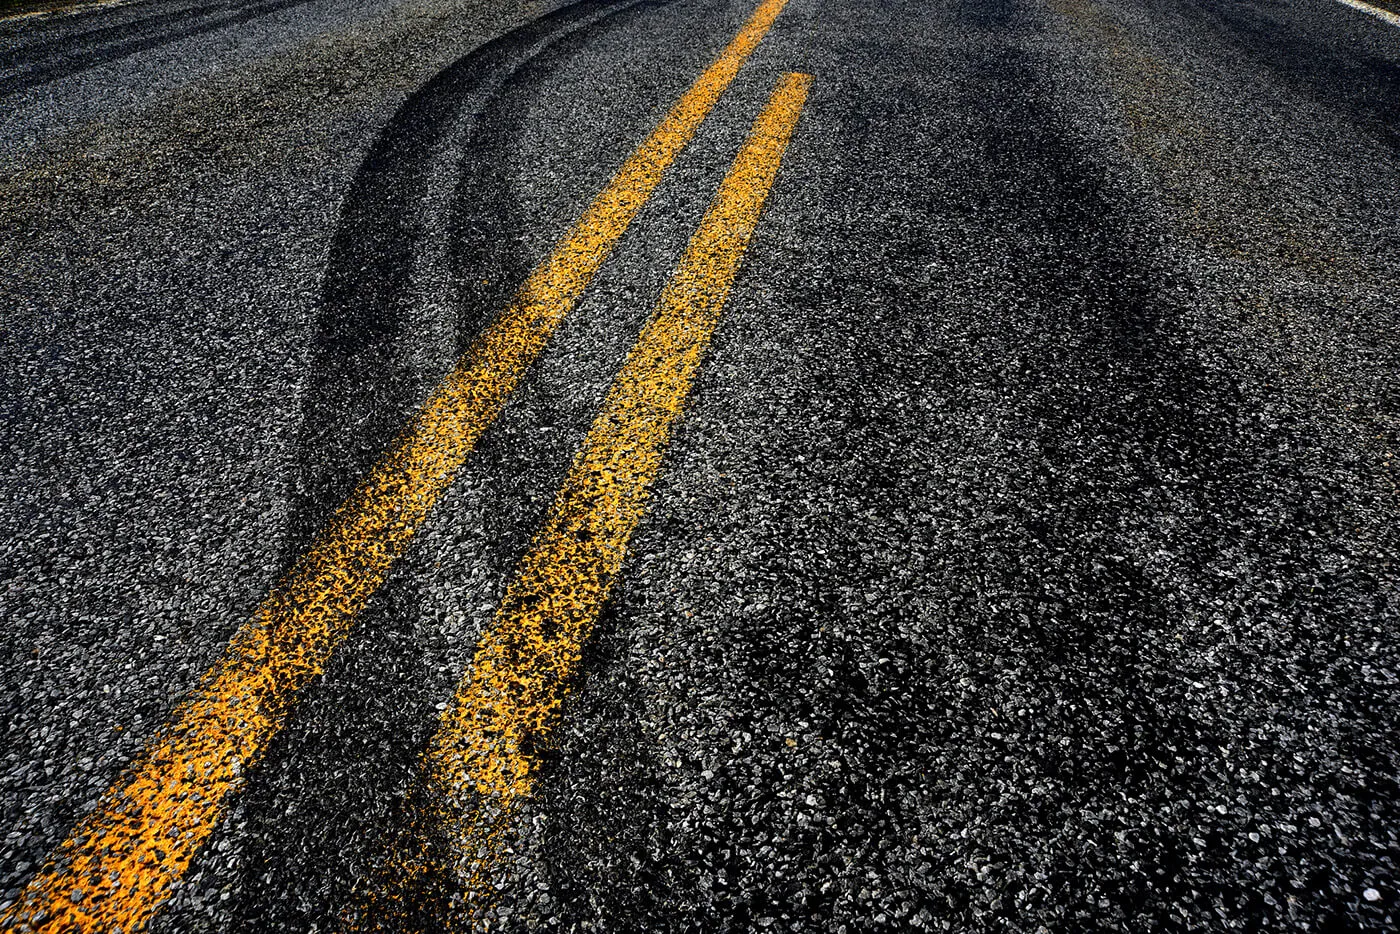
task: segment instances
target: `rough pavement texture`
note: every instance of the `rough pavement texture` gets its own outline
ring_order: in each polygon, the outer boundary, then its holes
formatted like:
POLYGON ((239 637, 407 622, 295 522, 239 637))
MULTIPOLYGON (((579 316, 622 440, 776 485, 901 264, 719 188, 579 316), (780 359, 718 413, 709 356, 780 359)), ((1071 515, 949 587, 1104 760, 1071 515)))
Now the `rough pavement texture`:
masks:
MULTIPOLYGON (((615 372, 767 94, 785 70, 815 76, 809 101, 613 603, 603 618, 501 879, 493 930, 1391 930, 1400 925, 1400 668, 1396 450, 1400 440, 1400 53, 1395 29, 1336 3, 1107 0, 957 0, 937 3, 794 0, 672 172, 263 762, 155 927, 171 931, 329 930, 393 822, 424 743, 615 372)), ((554 5, 435 0, 138 4, 0 23, 0 247, 2 331, 0 650, 0 901, 7 901, 133 755, 484 322, 751 11, 729 0, 554 5)))

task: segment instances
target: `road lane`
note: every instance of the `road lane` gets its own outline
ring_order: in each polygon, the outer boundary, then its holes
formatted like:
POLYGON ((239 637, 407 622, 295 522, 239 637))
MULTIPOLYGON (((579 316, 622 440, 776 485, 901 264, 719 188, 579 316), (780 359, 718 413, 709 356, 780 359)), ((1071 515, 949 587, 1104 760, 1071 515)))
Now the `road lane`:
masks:
MULTIPOLYGON (((1369 749, 1392 749, 1374 728, 1390 716, 1385 693, 1350 682, 1387 630, 1393 538, 1383 462, 1330 430, 1332 400, 1280 388, 1276 374, 1340 376, 1319 330, 1337 328, 1361 360, 1392 360, 1383 343, 1395 320, 1384 247, 1351 236, 1388 221, 1390 160, 1340 112, 1297 126, 1300 97, 1191 31, 1169 34, 1160 4, 1110 8, 1134 39, 1172 37, 1162 58, 1194 83, 1119 106, 1098 72, 1100 47, 1063 39, 1070 21, 1027 4, 960 4, 958 31, 909 29, 923 13, 910 3, 889 27, 888 11, 832 11, 810 39, 813 72, 846 76, 814 90, 810 125, 753 253, 758 274, 738 296, 697 397, 586 670, 504 880, 503 927, 615 925, 628 930, 698 928, 964 930, 1146 927, 1215 930, 1214 904, 1232 921, 1300 926, 1332 917, 1375 929, 1389 910, 1364 901, 1361 877, 1388 879, 1395 838, 1382 827, 1391 792, 1369 749), (1278 295, 1260 326, 1297 328, 1312 339, 1248 337, 1250 289, 1299 281, 1266 247, 1323 216, 1338 218, 1328 245, 1377 276, 1349 296, 1376 321, 1375 337, 1311 311, 1311 293, 1278 295), (1176 134, 1168 156, 1232 158, 1240 174, 1196 170, 1222 217, 1206 246, 1176 225, 1182 184, 1125 137, 1164 110, 1186 103, 1224 120, 1233 147, 1176 134), (1346 173, 1301 169, 1311 150, 1239 117, 1347 139, 1346 173), (1246 278, 1220 268, 1245 242, 1261 250, 1246 278), (1356 710, 1368 726, 1321 739, 1338 709, 1356 710), (1257 190, 1238 176, 1263 170, 1297 187, 1257 190), (1356 797, 1342 764, 1387 789, 1356 797), (1319 591, 1275 594, 1269 581, 1316 580, 1319 591), (1367 636, 1343 649, 1351 617, 1368 619, 1367 636), (1290 617, 1324 642, 1289 640, 1290 617), (1286 711, 1254 708, 1255 700, 1284 696, 1286 711), (902 63, 940 61, 916 80, 902 63), (1354 851, 1327 842, 1340 825, 1354 851)), ((1381 384, 1359 380, 1348 389, 1374 415, 1389 411, 1381 384)))
MULTIPOLYGON (((1242 9, 1113 1, 1099 4, 793 5, 653 198, 472 461, 475 480, 446 495, 341 657, 317 681, 241 799, 202 851, 157 930, 326 927, 363 864, 334 855, 396 828, 381 804, 398 796, 436 718, 633 335, 778 67, 819 73, 808 129, 794 146, 657 491, 511 839, 494 927, 721 927, 1026 929, 1117 925, 1212 930, 1236 924, 1387 929, 1394 858, 1389 626, 1393 564, 1394 166, 1380 26, 1325 4, 1242 9)), ((347 40, 340 76, 267 84, 253 65, 184 97, 231 127, 135 120, 68 138, 62 172, 8 177, 5 293, 28 332, 6 353, 28 387, 7 440, 7 513, 25 523, 6 555, 8 736, 5 782, 7 894, 136 749, 290 557, 358 469, 306 442, 366 416, 392 425, 480 326, 441 312, 417 250, 406 312, 384 333, 350 322, 345 380, 318 384, 315 309, 325 310, 325 256, 350 179, 404 97, 482 42, 440 27, 469 12, 461 3, 435 26, 408 25, 421 61, 383 40, 347 40), (217 275, 227 249, 266 283, 217 275)), ((513 83, 437 137, 423 201, 445 218, 458 172, 510 217, 470 237, 509 236, 504 279, 539 260, 621 157, 612 138, 637 139, 697 69, 670 35, 715 36, 707 59, 750 11, 711 2, 637 7, 525 64, 533 79, 513 83), (624 82, 609 80, 619 62, 653 62, 658 81, 624 82)), ((44 88, 56 101, 105 79, 105 71, 44 88)), ((404 199, 410 234, 437 222, 404 199)), ((109 74, 140 74, 142 54, 109 74)))

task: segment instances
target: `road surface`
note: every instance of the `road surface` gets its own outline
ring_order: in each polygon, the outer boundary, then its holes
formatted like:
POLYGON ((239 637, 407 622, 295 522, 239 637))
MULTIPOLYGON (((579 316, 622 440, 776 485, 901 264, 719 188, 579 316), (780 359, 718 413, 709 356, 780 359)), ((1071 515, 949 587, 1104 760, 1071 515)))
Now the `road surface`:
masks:
POLYGON ((1393 0, 491 0, 128 0, 0 19, 0 706, 0 931, 1388 931, 1400 927, 1400 14, 1393 0))

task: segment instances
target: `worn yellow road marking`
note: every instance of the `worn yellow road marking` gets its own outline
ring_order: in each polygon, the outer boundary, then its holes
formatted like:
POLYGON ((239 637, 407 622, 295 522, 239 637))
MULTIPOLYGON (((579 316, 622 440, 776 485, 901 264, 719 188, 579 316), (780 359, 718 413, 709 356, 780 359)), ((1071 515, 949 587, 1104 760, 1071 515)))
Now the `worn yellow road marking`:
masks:
POLYGON ((538 758, 536 747, 549 732, 584 643, 621 567, 629 540, 643 513, 645 501, 803 105, 811 79, 805 75, 787 74, 757 121, 607 397, 540 532, 512 578, 493 623, 477 646, 472 666, 444 714, 425 761, 431 800, 441 801, 469 905, 490 893, 481 891, 516 803, 530 790, 538 758))
POLYGON ((225 802, 280 728, 301 690, 318 675, 476 443, 679 153, 771 26, 787 0, 764 0, 723 53, 695 82, 621 168, 578 221, 423 406, 394 445, 232 640, 226 651, 143 754, 62 843, 0 921, 5 931, 132 931, 143 928, 164 901, 222 815, 225 802))

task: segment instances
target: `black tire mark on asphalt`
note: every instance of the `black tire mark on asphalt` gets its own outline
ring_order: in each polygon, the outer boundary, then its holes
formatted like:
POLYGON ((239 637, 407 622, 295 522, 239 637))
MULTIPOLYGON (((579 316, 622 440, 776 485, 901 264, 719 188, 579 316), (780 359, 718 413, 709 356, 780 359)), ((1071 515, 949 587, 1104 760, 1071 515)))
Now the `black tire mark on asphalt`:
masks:
MULTIPOLYGON (((338 221, 326 273, 301 437, 303 470, 291 539, 299 548, 372 463, 418 401, 411 366, 398 357, 411 338, 415 265, 429 234, 421 200, 463 108, 484 93, 491 102, 522 85, 534 85, 600 30, 618 28, 621 14, 640 4, 582 0, 493 40, 442 71, 408 99, 377 138, 358 171, 338 221)), ((387 845, 409 833, 402 800, 436 720, 435 702, 448 695, 460 672, 436 671, 425 657, 418 630, 424 610, 415 580, 400 573, 389 580, 268 753, 244 797, 247 814, 245 873, 233 909, 236 930, 335 928, 337 916, 352 904, 352 886, 368 876, 387 845)), ((507 189, 475 191, 475 184, 491 177, 468 163, 455 214, 489 213, 472 224, 477 229, 520 229, 507 189)), ((413 912, 381 920, 391 929, 442 930, 454 882, 431 876, 413 893, 413 912)), ((466 143, 466 159, 495 159, 515 132, 515 122, 472 123, 466 143)), ((460 342, 465 344, 498 309, 480 294, 459 312, 460 342)), ((467 262, 490 259, 496 268, 518 270, 523 262, 484 255, 516 249, 509 238, 461 254, 467 262)), ((518 282, 503 283, 491 296, 508 294, 518 282)))
MULTIPOLYGON (((1145 573, 1140 535, 1179 558, 1196 580, 1235 534, 1215 510, 1256 499, 1257 462, 1267 444, 1242 412, 1239 394, 1177 348, 1190 342, 1173 316, 1175 273, 1147 246, 1146 225, 1115 193, 1096 156, 1084 151, 1038 89, 1053 87, 1028 51, 1035 43, 1010 38, 1026 31, 1025 14, 1015 3, 978 3, 964 8, 971 23, 1006 38, 996 54, 973 66, 964 108, 981 116, 977 134, 986 147, 969 161, 975 196, 960 205, 970 223, 986 223, 1018 247, 1008 291, 1033 297, 1006 327, 1005 360, 989 376, 1016 408, 1037 458, 1012 468, 1018 504, 998 537, 968 565, 988 578, 987 594, 1005 593, 1004 615, 990 643, 1012 646, 1038 676, 1031 689, 1043 714, 1036 728, 1070 743, 1033 742, 1026 751, 1039 774, 1062 790, 1060 805, 1086 810, 1121 793, 1161 802, 1167 777, 1172 795, 1189 800, 1205 795, 1207 769, 1198 751, 1229 741, 1193 719, 1186 685, 1164 644, 1180 622, 1174 593, 1145 573), (1163 533, 1147 492, 1166 489, 1188 528, 1163 533)), ((1137 839, 1135 857, 1165 876, 1151 880, 1146 870, 1123 879, 1115 897, 1128 918, 1150 912, 1166 919, 1171 897, 1211 883, 1186 874, 1191 843, 1167 825, 1137 839)), ((1072 894, 1078 876, 1113 874, 1108 858, 1099 867, 1066 866, 1048 881, 1054 890, 1072 894)), ((955 898, 968 911, 977 895, 970 887, 955 898)), ((1028 827, 1041 823, 1038 813, 1024 814, 1028 827)))
POLYGON ((98 67, 119 61, 137 53, 242 23, 303 4, 309 0, 270 0, 263 3, 252 5, 225 16, 214 17, 178 30, 109 44, 96 50, 75 49, 72 54, 50 63, 38 65, 0 79, 0 99, 47 83, 74 76, 98 67))
MULTIPOLYGON (((609 6, 601 0, 582 0, 489 43, 440 72, 403 105, 376 140, 361 164, 340 214, 330 250, 317 317, 299 448, 302 471, 290 538, 297 551, 360 480, 401 427, 419 398, 418 377, 410 362, 400 359, 418 297, 414 293, 414 271, 428 233, 421 205, 440 146, 466 99, 495 94, 507 79, 507 65, 532 45, 554 41, 559 34, 609 6)), ((471 300, 459 312, 459 329, 472 336, 498 308, 471 300)), ((483 222, 489 230, 511 225, 514 206, 493 191, 480 192, 482 205, 500 216, 483 222)), ((520 260, 490 256, 516 249, 516 240, 490 242, 472 258, 497 267, 520 268, 520 260)), ((474 149, 470 137, 467 144, 472 159, 495 159, 496 139, 474 149)), ((515 287, 505 285, 490 298, 507 295, 515 287)))

